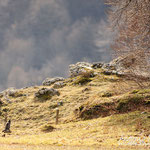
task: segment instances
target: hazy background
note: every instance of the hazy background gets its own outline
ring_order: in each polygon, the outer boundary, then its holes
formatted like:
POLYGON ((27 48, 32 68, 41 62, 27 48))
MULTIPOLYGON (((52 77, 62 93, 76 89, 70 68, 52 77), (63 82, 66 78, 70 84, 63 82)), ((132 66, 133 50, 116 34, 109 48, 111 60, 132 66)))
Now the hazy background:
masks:
POLYGON ((61 76, 68 76, 68 65, 80 61, 87 61, 91 62, 100 61, 106 61, 110 60, 110 52, 109 45, 112 37, 111 32, 107 29, 106 16, 105 12, 106 8, 102 0, 0 0, 0 91, 11 86, 18 88, 35 84, 40 84, 46 77, 61 76))

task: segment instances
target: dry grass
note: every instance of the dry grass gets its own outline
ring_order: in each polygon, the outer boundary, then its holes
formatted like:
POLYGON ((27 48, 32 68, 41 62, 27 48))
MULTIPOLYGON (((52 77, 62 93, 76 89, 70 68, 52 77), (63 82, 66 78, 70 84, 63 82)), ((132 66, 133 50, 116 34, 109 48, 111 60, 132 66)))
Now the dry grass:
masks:
POLYGON ((0 150, 98 150, 102 148, 100 147, 94 147, 78 146, 48 146, 44 145, 46 146, 42 145, 27 145, 15 144, 5 145, 7 144, 4 144, 0 145, 0 150))
MULTIPOLYGON (((9 110, 8 113, 8 119, 12 120, 11 128, 12 132, 10 135, 6 135, 6 137, 0 137, 0 147, 3 143, 3 150, 12 148, 12 150, 23 149, 54 149, 60 149, 59 147, 65 146, 64 150, 65 149, 98 149, 102 148, 107 149, 112 149, 114 146, 114 149, 132 149, 132 146, 122 146, 118 145, 118 140, 122 136, 137 136, 141 137, 143 136, 140 132, 148 133, 147 129, 150 120, 146 119, 141 121, 147 124, 138 124, 141 120, 136 114, 133 118, 128 113, 126 117, 122 114, 118 115, 114 115, 107 117, 94 119, 85 121, 77 120, 73 112, 77 108, 83 105, 89 105, 93 106, 100 103, 111 103, 118 100, 120 98, 127 92, 132 94, 134 89, 138 89, 138 85, 129 80, 128 83, 126 83, 115 76, 107 76, 103 75, 94 77, 91 82, 85 85, 72 85, 72 79, 67 79, 67 85, 59 90, 61 96, 55 96, 48 100, 44 102, 38 102, 34 101, 34 93, 44 86, 31 87, 17 91, 20 93, 26 94, 27 96, 14 97, 10 97, 11 102, 3 106, 1 110, 9 110), (59 108, 60 114, 59 125, 55 125, 56 108, 59 108), (51 132, 42 132, 41 127, 49 127, 51 124, 55 129, 51 132), (103 94, 108 92, 113 94, 110 96, 102 96, 103 94), (129 122, 134 122, 128 126, 125 122, 129 122), (63 105, 56 104, 61 101, 63 105), (122 86, 123 86, 125 90, 121 90, 122 86), (127 116, 129 119, 125 120, 127 116), (68 148, 67 145, 71 145, 68 148), (85 90, 87 88, 90 90, 85 90), (81 146, 85 145, 85 147, 81 146), (120 85, 121 87, 117 86, 120 85)), ((0 121, 0 130, 4 129, 4 118, 5 117, 1 116, 0 121)), ((145 147, 143 146, 139 148, 139 146, 134 146, 138 149, 145 149, 145 147)), ((147 95, 148 90, 142 91, 142 95, 144 91, 147 95)), ((2 115, 6 115, 4 111, 2 115)), ((145 110, 148 112, 150 110, 145 110)))
MULTIPOLYGON (((138 137, 142 139, 143 137, 145 138, 145 142, 149 142, 150 138, 146 136, 142 133, 137 130, 137 124, 136 120, 140 119, 142 120, 140 120, 143 125, 143 127, 148 128, 149 124, 148 120, 146 121, 146 116, 150 114, 146 113, 148 114, 141 114, 141 112, 134 112, 129 114, 121 115, 114 115, 113 117, 109 117, 101 118, 85 121, 73 122, 65 124, 55 125, 53 125, 57 128, 53 132, 47 133, 43 133, 39 130, 37 134, 35 136, 35 133, 30 133, 33 135, 23 135, 22 131, 13 130, 13 132, 5 137, 1 137, 0 139, 0 143, 3 144, 10 144, 33 145, 37 146, 42 145, 40 144, 47 146, 49 145, 62 146, 68 145, 73 146, 77 146, 78 144, 79 148, 84 145, 93 147, 93 148, 97 146, 101 146, 109 149, 113 145, 114 149, 120 147, 119 142, 118 142, 121 137, 138 137)), ((139 147, 142 149, 148 149, 148 146, 141 145, 141 146, 135 146, 136 149, 139 149, 139 147)), ((127 148, 125 149, 130 149, 130 145, 123 145, 127 148)))

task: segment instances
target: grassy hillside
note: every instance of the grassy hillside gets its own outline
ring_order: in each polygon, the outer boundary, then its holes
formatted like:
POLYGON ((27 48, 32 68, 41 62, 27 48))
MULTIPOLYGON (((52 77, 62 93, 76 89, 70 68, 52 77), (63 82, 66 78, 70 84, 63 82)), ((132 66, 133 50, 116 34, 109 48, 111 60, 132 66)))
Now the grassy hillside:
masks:
MULTIPOLYGON (((61 146, 65 145, 76 146, 91 146, 90 149, 99 147, 111 149, 114 148, 130 149, 134 148, 139 149, 148 149, 148 145, 150 146, 150 106, 150 88, 142 89, 134 82, 129 80, 125 80, 124 77, 119 77, 115 75, 104 75, 102 69, 95 69, 94 71, 97 75, 93 77, 84 74, 78 75, 80 76, 65 79, 65 86, 56 90, 58 90, 60 94, 46 99, 35 99, 35 93, 43 87, 50 88, 54 86, 41 86, 29 87, 22 89, 18 89, 14 96, 9 96, 10 102, 5 101, 5 97, 1 96, 1 109, 0 126, 1 132, 4 128, 4 120, 7 113, 8 115, 8 119, 12 119, 11 130, 12 132, 4 137, 0 137, 0 143, 5 145, 7 150, 7 144, 21 144, 41 145, 39 144, 61 146), (144 145, 136 144, 132 146, 126 143, 126 141, 121 139, 123 137, 129 139, 135 137, 140 140, 144 139, 144 145), (59 117, 59 124, 55 125, 56 110, 58 107, 60 112, 59 117), (54 129, 50 130, 52 126, 54 129)), ((0 136, 4 136, 2 132, 0 136)))

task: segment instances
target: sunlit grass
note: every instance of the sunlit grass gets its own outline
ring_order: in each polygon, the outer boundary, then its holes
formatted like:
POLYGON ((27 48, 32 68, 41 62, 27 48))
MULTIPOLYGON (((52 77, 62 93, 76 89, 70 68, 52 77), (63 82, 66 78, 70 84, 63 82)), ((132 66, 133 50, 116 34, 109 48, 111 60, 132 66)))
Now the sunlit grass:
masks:
MULTIPOLYGON (((10 97, 11 102, 3 106, 2 110, 3 111, 2 115, 0 119, 0 130, 2 131, 4 128, 4 118, 3 116, 5 113, 3 109, 8 109, 8 119, 12 119, 11 129, 12 133, 2 137, 3 133, 1 133, 0 138, 0 149, 5 150, 12 149, 10 150, 30 149, 34 150, 35 149, 41 150, 46 149, 81 149, 100 149, 101 146, 103 150, 104 149, 113 149, 115 150, 120 148, 125 150, 130 149, 145 149, 149 146, 137 145, 133 146, 127 145, 119 145, 119 141, 121 137, 134 137, 145 138, 148 142, 149 138, 148 135, 150 134, 149 129, 150 119, 147 117, 150 116, 150 110, 146 107, 142 106, 142 110, 138 107, 139 111, 122 112, 125 114, 119 114, 119 112, 112 113, 112 115, 110 110, 109 116, 101 118, 99 113, 99 118, 95 119, 82 121, 82 118, 77 118, 76 114, 74 114, 74 110, 83 106, 87 107, 94 106, 102 104, 114 104, 114 108, 116 107, 118 103, 125 99, 125 103, 131 100, 131 95, 137 102, 138 98, 133 95, 143 96, 145 93, 145 98, 149 98, 147 96, 150 90, 137 90, 133 91, 134 89, 138 89, 136 84, 132 82, 128 81, 126 83, 120 80, 118 76, 112 75, 108 76, 102 75, 91 78, 92 81, 84 85, 73 85, 70 80, 65 87, 59 89, 60 96, 55 96, 48 100, 43 102, 38 102, 34 100, 34 94, 38 89, 44 86, 30 87, 25 89, 21 89, 19 94, 22 93, 28 96, 14 97, 16 98, 10 97), (55 125, 56 108, 59 108, 59 124, 55 125), (61 101, 63 102, 63 106, 58 106, 57 103, 61 101), (49 130, 50 125, 54 127, 54 130, 49 130), (89 90, 84 90, 89 87, 89 90), (143 114, 142 111, 146 111, 143 114)), ((109 107, 106 107, 108 110, 113 108, 109 107)))
MULTIPOLYGON (((147 142, 149 139, 149 137, 145 136, 137 130, 136 131, 137 123, 135 120, 138 115, 140 115, 140 112, 133 112, 135 113, 124 114, 120 115, 122 114, 107 117, 84 121, 74 122, 68 123, 66 124, 54 125, 56 129, 53 132, 43 133, 40 131, 35 134, 29 135, 22 135, 22 131, 17 135, 13 135, 14 130, 11 135, 6 135, 6 137, 0 137, 0 143, 7 144, 16 144, 35 145, 49 145, 62 146, 66 145, 75 146, 80 146, 84 145, 89 146, 102 146, 107 147, 112 146, 116 147, 119 146, 118 140, 122 137, 135 137, 133 136, 143 137, 147 138, 147 142)), ((140 120, 143 121, 143 127, 149 127, 149 123, 148 121, 144 123, 145 120, 140 120)), ((146 118, 146 114, 144 114, 145 116, 146 118)), ((139 147, 138 145, 137 148, 139 147)))

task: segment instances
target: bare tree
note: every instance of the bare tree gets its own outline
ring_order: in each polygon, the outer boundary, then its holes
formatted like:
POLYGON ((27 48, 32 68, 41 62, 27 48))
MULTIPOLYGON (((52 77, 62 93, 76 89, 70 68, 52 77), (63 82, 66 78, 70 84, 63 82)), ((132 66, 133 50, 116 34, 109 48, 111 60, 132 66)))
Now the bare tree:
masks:
POLYGON ((126 56, 134 61, 129 65, 127 62, 124 62, 126 66, 129 70, 131 75, 135 77, 138 76, 144 76, 149 75, 150 71, 149 58, 150 60, 150 0, 106 0, 107 4, 111 5, 109 13, 110 21, 113 28, 116 32, 116 37, 112 46, 112 47, 115 51, 117 56, 126 56))

